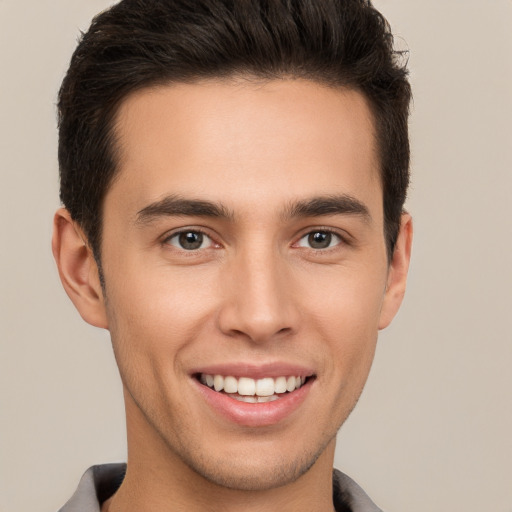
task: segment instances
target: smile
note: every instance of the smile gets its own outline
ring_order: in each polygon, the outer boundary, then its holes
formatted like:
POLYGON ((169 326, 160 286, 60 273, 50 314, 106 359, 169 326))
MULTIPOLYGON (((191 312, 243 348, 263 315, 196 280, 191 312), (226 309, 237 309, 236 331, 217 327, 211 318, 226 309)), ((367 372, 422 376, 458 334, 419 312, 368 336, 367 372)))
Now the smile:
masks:
POLYGON ((201 373, 198 378, 202 384, 219 393, 224 394, 238 401, 249 403, 264 403, 278 400, 287 394, 299 389, 305 384, 307 378, 303 376, 281 376, 276 378, 266 377, 258 379, 254 379, 247 377, 241 377, 237 378, 232 376, 214 375, 201 373))

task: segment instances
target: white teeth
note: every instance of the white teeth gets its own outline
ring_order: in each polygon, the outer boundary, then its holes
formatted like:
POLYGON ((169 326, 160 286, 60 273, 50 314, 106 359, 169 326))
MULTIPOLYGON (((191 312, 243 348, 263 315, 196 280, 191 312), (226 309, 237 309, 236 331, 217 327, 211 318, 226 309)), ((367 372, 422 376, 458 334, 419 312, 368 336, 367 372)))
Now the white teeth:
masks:
POLYGON ((268 377, 256 380, 246 377, 242 377, 238 379, 232 376, 200 374, 200 382, 204 384, 218 392, 223 391, 230 396, 243 401, 254 403, 272 401, 278 399, 280 394, 293 391, 300 388, 306 382, 306 377, 302 376, 279 377, 275 378, 268 377))
POLYGON ((261 403, 274 401, 279 399, 280 398, 276 395, 271 395, 273 396, 258 396, 257 399, 258 403, 261 403))
POLYGON ((215 375, 214 378, 214 387, 215 391, 220 391, 223 389, 224 383, 224 378, 220 375, 215 375))
POLYGON ((236 378, 231 376, 227 376, 224 380, 224 391, 227 393, 237 393, 238 389, 238 383, 236 378))
POLYGON ((255 395, 256 389, 256 382, 252 379, 243 377, 239 379, 238 380, 238 393, 241 395, 248 396, 255 395))
POLYGON ((258 397, 254 396, 244 396, 237 394, 233 394, 235 395, 227 395, 230 396, 232 398, 236 399, 236 400, 248 403, 257 403, 258 401, 258 397))
POLYGON ((228 396, 237 400, 240 401, 248 403, 262 403, 274 401, 279 399, 280 398, 276 395, 268 396, 244 396, 237 394, 228 394, 228 396))
POLYGON ((285 393, 287 390, 287 381, 286 377, 279 377, 275 380, 274 387, 275 393, 285 393))
POLYGON ((259 379, 256 383, 256 395, 262 397, 266 397, 274 395, 274 387, 275 387, 273 378, 265 378, 259 379))

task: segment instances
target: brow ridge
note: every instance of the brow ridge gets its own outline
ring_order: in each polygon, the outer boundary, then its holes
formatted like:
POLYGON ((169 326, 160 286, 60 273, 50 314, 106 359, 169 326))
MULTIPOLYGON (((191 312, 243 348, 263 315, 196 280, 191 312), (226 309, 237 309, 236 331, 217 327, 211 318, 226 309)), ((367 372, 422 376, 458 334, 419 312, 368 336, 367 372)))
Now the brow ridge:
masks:
POLYGON ((137 212, 135 221, 139 224, 146 224, 153 221, 158 218, 169 216, 190 216, 207 217, 229 219, 233 218, 233 213, 223 205, 219 203, 215 203, 207 200, 191 199, 176 195, 169 195, 146 206, 137 212))
POLYGON ((369 209, 362 201, 346 194, 332 195, 314 197, 306 200, 301 200, 290 203, 283 213, 283 218, 291 218, 312 217, 334 215, 353 215, 362 217, 366 221, 370 221, 371 217, 369 209))
MULTIPOLYGON (((139 224, 147 224, 161 217, 174 216, 192 216, 218 218, 232 220, 235 214, 221 203, 216 203, 208 200, 184 198, 178 195, 169 195, 146 206, 137 212, 135 221, 139 224)), ((370 221, 371 217, 368 207, 361 201, 347 194, 319 196, 303 200, 293 201, 285 208, 281 218, 288 219, 334 215, 353 215, 362 217, 365 221, 370 221)))

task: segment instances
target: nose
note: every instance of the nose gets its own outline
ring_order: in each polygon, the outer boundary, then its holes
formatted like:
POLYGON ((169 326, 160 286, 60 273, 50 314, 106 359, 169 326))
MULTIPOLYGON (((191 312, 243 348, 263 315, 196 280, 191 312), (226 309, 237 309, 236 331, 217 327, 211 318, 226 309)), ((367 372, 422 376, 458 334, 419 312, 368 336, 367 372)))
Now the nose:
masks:
POLYGON ((256 253, 248 251, 233 258, 227 266, 222 280, 223 294, 224 298, 218 318, 220 329, 225 335, 243 337, 254 343, 263 343, 290 335, 297 330, 300 315, 294 299, 293 287, 290 270, 280 256, 271 250, 261 250, 256 253))

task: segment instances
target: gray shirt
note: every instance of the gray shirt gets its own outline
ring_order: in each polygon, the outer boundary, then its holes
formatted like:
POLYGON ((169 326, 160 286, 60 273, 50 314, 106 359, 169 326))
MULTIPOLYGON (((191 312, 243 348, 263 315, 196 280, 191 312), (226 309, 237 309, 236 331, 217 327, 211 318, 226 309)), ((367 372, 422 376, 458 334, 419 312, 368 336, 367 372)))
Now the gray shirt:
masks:
MULTIPOLYGON (((123 481, 126 470, 126 464, 113 464, 97 465, 88 469, 82 478, 77 489, 69 501, 58 512, 100 512, 100 505, 114 494, 123 481)), ((333 501, 337 512, 383 512, 370 499, 364 491, 350 478, 337 470, 333 470, 333 501)))

